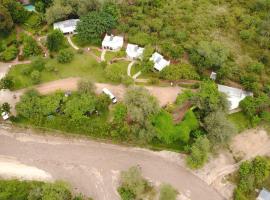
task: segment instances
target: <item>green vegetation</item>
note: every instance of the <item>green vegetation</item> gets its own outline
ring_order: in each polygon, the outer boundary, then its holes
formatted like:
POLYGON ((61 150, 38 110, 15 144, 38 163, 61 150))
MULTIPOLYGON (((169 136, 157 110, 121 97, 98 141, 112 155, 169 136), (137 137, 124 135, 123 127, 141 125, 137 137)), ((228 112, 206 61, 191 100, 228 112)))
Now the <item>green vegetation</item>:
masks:
POLYGON ((242 112, 239 112, 231 114, 228 116, 228 118, 236 127, 239 133, 240 133, 245 130, 252 127, 250 121, 246 115, 242 112))
MULTIPOLYGON (((60 64, 56 59, 47 59, 46 62, 45 70, 41 71, 41 83, 70 77, 76 77, 76 76, 90 79, 97 82, 106 82, 107 79, 104 76, 104 70, 98 63, 95 59, 88 55, 84 54, 75 54, 73 59, 71 63, 60 64)), ((33 83, 29 77, 25 72, 28 71, 29 67, 31 68, 31 65, 27 64, 18 65, 13 67, 8 74, 8 77, 11 77, 14 83, 14 87, 11 89, 19 89, 28 87, 33 85, 33 83)))
POLYGON ((20 200, 39 200, 37 199, 50 200, 54 199, 57 200, 74 200, 82 196, 81 200, 86 199, 87 198, 81 195, 77 196, 78 197, 72 195, 71 188, 67 184, 63 182, 47 183, 36 181, 30 181, 8 180, 0 180, 0 199, 3 200, 9 200, 13 199, 20 200))
MULTIPOLYGON (((157 192, 155 187, 148 181, 142 176, 141 171, 139 167, 132 167, 126 171, 121 172, 120 181, 120 185, 118 188, 118 192, 120 195, 122 200, 127 200, 144 199, 148 200, 153 199, 157 196, 157 192)), ((162 184, 160 190, 159 200, 176 200, 177 195, 178 193, 171 185, 167 184, 162 184)))
POLYGON ((176 141, 180 141, 185 144, 189 142, 190 138, 190 132, 195 130, 199 128, 199 123, 196 117, 192 111, 192 110, 188 111, 185 116, 183 120, 183 121, 176 125, 173 124, 173 120, 171 115, 167 112, 163 110, 155 117, 153 121, 154 125, 157 130, 158 138, 167 143, 170 144, 176 141))
POLYGON ((256 189, 261 189, 264 187, 270 189, 269 181, 270 179, 269 172, 270 174, 270 163, 269 158, 261 157, 257 157, 251 161, 246 161, 241 164, 239 170, 237 174, 236 181, 237 187, 235 190, 234 195, 234 199, 237 200, 251 200, 256 198, 257 194, 256 189))

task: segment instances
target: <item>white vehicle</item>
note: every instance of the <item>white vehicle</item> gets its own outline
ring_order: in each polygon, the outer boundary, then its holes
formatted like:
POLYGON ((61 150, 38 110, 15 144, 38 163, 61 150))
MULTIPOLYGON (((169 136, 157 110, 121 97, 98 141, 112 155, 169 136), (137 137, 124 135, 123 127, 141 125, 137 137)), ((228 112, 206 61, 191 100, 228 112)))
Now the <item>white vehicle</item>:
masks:
POLYGON ((2 115, 3 120, 5 120, 9 119, 9 114, 5 112, 3 112, 2 115))
POLYGON ((112 103, 115 103, 113 104, 117 103, 117 99, 116 98, 107 88, 103 88, 102 92, 107 95, 109 96, 109 97, 112 101, 112 103))

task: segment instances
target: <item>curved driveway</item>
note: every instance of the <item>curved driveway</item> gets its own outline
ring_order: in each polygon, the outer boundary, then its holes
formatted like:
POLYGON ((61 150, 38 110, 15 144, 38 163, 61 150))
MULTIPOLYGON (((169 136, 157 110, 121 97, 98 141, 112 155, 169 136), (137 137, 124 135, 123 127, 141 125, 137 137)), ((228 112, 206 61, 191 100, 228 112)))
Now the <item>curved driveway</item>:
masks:
POLYGON ((179 191, 186 196, 193 200, 221 200, 222 198, 219 194, 204 182, 198 178, 181 166, 179 154, 164 152, 154 152, 137 148, 124 147, 115 145, 80 139, 70 139, 59 137, 32 134, 32 131, 24 129, 15 129, 8 126, 4 126, 0 124, 0 157, 6 157, 14 159, 20 163, 38 168, 48 173, 55 179, 61 179, 69 181, 77 190, 91 196, 97 200, 115 200, 119 199, 116 190, 119 172, 135 165, 140 165, 145 176, 156 184, 163 182, 172 184, 179 191))

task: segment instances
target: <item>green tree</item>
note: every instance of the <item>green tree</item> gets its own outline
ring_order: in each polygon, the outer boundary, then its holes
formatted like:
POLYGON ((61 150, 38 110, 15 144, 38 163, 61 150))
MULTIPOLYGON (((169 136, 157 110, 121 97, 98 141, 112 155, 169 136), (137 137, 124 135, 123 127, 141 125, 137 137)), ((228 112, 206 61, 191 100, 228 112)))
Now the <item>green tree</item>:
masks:
POLYGON ((35 56, 40 55, 42 51, 40 46, 37 43, 35 39, 30 36, 25 36, 23 40, 23 53, 24 57, 35 56))
POLYGON ((32 60, 31 67, 33 70, 36 70, 40 72, 44 70, 46 62, 44 58, 40 57, 36 57, 32 60))
POLYGON ((0 80, 0 88, 5 89, 12 89, 14 86, 14 82, 12 78, 13 77, 7 76, 3 78, 0 80))
POLYGON ((235 135, 237 131, 236 130, 235 126, 227 119, 223 111, 217 111, 209 114, 204 118, 204 124, 205 128, 208 133, 207 137, 208 137, 211 143, 214 147, 223 147, 227 146, 231 139, 233 135, 235 135))
POLYGON ((228 111, 229 103, 226 98, 225 94, 219 92, 215 83, 211 81, 203 81, 200 86, 199 91, 195 94, 194 95, 192 99, 193 104, 197 106, 201 111, 202 116, 206 116, 208 113, 218 111, 216 110, 221 110, 226 113, 228 111))
POLYGON ((171 65, 163 70, 162 70, 160 74, 161 78, 166 79, 172 81, 174 81, 182 79, 193 80, 197 80, 200 78, 198 74, 194 68, 193 66, 186 64, 180 64, 178 65, 171 65))
POLYGON ((11 16, 9 12, 4 6, 0 5, 0 30, 3 31, 10 31, 12 29, 13 25, 13 21, 11 16))
POLYGON ((74 56, 74 53, 69 49, 63 49, 62 51, 61 49, 57 57, 58 62, 63 64, 65 63, 69 63, 73 60, 74 56))
POLYGON ((61 0, 55 0, 54 2, 53 0, 53 5, 49 7, 46 11, 46 19, 49 25, 57 21, 60 21, 66 19, 72 12, 72 8, 71 6, 67 4, 63 4, 61 0))
POLYGON ((15 23, 21 23, 25 22, 29 15, 28 11, 25 9, 21 3, 15 0, 0 0, 1 5, 2 5, 9 11, 12 18, 15 23))
POLYGON ((174 189, 171 185, 167 184, 162 184, 160 190, 160 195, 159 200, 176 200, 178 194, 177 190, 174 189))
POLYGON ((39 71, 37 70, 35 70, 31 72, 31 76, 30 74, 32 80, 34 84, 40 83, 41 76, 39 71))
POLYGON ((91 12, 85 16, 83 16, 77 26, 78 38, 81 42, 85 43, 89 42, 96 43, 101 41, 101 38, 100 38, 102 34, 109 31, 116 26, 116 22, 114 18, 109 14, 105 12, 99 12, 93 11, 95 12, 91 12))
POLYGON ((63 33, 59 30, 56 30, 52 31, 52 32, 48 34, 47 39, 47 46, 50 51, 59 51, 63 45, 64 43, 64 37, 63 33))
POLYGON ((190 150, 190 154, 187 158, 186 160, 189 167, 193 169, 197 169, 203 167, 203 165, 207 162, 208 158, 208 155, 210 151, 210 143, 207 137, 201 136, 196 139, 194 144, 192 144, 192 146, 190 150))
POLYGON ((96 89, 95 85, 91 80, 83 79, 84 80, 80 80, 78 84, 78 90, 81 94, 82 93, 94 94, 96 89))

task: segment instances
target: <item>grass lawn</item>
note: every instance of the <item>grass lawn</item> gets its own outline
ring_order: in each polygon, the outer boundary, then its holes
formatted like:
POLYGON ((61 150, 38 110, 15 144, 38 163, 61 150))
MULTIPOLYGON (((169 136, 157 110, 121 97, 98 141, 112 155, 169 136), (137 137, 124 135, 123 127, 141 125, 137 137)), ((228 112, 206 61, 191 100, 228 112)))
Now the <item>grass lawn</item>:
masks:
POLYGON ((249 120, 244 114, 243 112, 239 112, 231 114, 228 117, 230 121, 234 124, 235 124, 236 127, 239 133, 249 128, 251 128, 251 124, 249 120))
POLYGON ((91 50, 96 56, 100 57, 101 55, 101 51, 99 51, 99 50, 95 48, 91 48, 91 50))
MULTIPOLYGON (((73 60, 71 63, 63 64, 58 63, 56 59, 48 59, 47 64, 54 67, 56 71, 50 72, 45 69, 41 73, 41 83, 47 82, 55 80, 60 79, 71 77, 79 77, 88 78, 94 81, 99 82, 108 82, 104 75, 104 70, 96 60, 92 56, 84 54, 76 54, 73 60)), ((19 65, 15 66, 9 71, 8 76, 12 77, 15 83, 14 88, 15 90, 31 86, 34 84, 29 77, 29 75, 24 75, 24 71, 29 68, 29 64, 19 65)))
POLYGON ((105 55, 105 59, 106 61, 110 61, 115 58, 119 58, 127 56, 126 55, 126 54, 124 50, 122 50, 117 52, 107 51, 105 55))
POLYGON ((142 65, 136 63, 132 66, 131 71, 131 76, 135 75, 137 73, 140 71, 143 73, 142 71, 143 69, 142 65))

